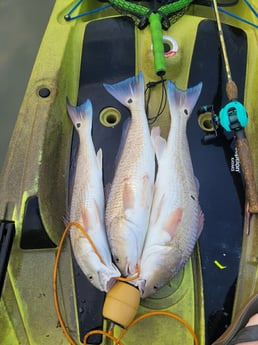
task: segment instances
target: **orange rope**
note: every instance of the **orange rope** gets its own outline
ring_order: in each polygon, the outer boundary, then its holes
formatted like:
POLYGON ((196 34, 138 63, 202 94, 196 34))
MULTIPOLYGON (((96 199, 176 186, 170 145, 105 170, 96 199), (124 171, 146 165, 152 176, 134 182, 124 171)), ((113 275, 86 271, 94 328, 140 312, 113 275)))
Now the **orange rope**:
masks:
POLYGON ((53 286, 54 304, 58 319, 59 322, 63 331, 64 332, 67 339, 72 345, 76 345, 75 341, 74 340, 70 335, 66 327, 61 314, 60 307, 58 300, 57 287, 57 274, 59 262, 60 261, 61 251, 63 247, 64 242, 68 232, 71 228, 73 226, 80 230, 83 234, 88 240, 94 251, 99 258, 102 263, 105 264, 97 249, 92 240, 88 234, 85 230, 79 223, 75 222, 70 222, 66 227, 62 236, 60 240, 58 248, 54 265, 53 276, 53 286))
POLYGON ((75 222, 71 222, 66 226, 70 228, 69 229, 73 226, 77 227, 83 234, 87 239, 92 247, 95 253, 98 257, 101 263, 105 265, 105 263, 103 259, 97 249, 94 243, 89 235, 85 230, 79 223, 75 222))
POLYGON ((110 339, 113 340, 114 344, 117 344, 122 345, 124 344, 109 332, 101 330, 91 330, 93 331, 89 331, 84 337, 83 344, 86 345, 87 345, 87 340, 89 337, 90 336, 96 334, 100 334, 104 335, 110 339))
POLYGON ((137 323, 144 319, 152 316, 156 316, 161 315, 169 317, 178 321, 190 332, 193 338, 194 342, 195 345, 199 345, 198 339, 193 329, 192 328, 184 319, 177 315, 173 313, 164 311, 154 311, 142 315, 137 318, 130 323, 128 327, 123 330, 117 338, 112 335, 108 332, 107 332, 100 330, 96 330, 90 331, 85 335, 83 345, 87 345, 87 339, 88 339, 90 335, 96 334, 100 334, 104 335, 113 340, 114 344, 112 345, 123 345, 122 341, 121 340, 129 330, 131 328, 137 323))
MULTIPOLYGON (((88 240, 92 247, 94 251, 99 258, 102 263, 105 264, 104 261, 100 255, 92 240, 83 227, 78 223, 74 222, 70 222, 66 227, 60 241, 58 248, 54 265, 53 276, 53 286, 54 304, 59 322, 64 333, 67 339, 71 345, 76 345, 76 343, 70 335, 64 322, 61 314, 60 307, 58 300, 57 287, 57 274, 61 253, 62 248, 67 234, 71 227, 74 226, 81 231, 88 240)), ((183 319, 179 316, 175 314, 169 312, 163 311, 154 311, 142 315, 137 318, 130 323, 128 327, 123 330, 118 338, 114 337, 111 331, 95 330, 90 331, 85 335, 84 340, 84 345, 87 345, 87 340, 90 335, 96 334, 100 334, 104 335, 113 341, 115 345, 123 345, 121 340, 128 331, 131 328, 137 323, 145 318, 153 316, 162 315, 175 319, 185 326, 191 334, 194 340, 195 345, 199 345, 197 337, 194 331, 190 325, 183 319)), ((135 276, 125 278, 121 277, 118 277, 117 280, 126 282, 131 281, 139 277, 140 272, 138 264, 137 266, 137 272, 135 276)))
POLYGON ((54 304, 56 311, 58 319, 58 320, 65 335, 70 344, 75 345, 77 345, 76 344, 74 340, 70 335, 65 325, 61 314, 57 291, 57 275, 58 267, 60 259, 61 252, 65 238, 72 225, 69 225, 72 223, 69 223, 66 228, 61 238, 58 248, 54 265, 53 276, 53 286, 54 304))
POLYGON ((132 275, 134 276, 128 277, 117 277, 116 280, 124 282, 129 282, 134 280, 138 278, 139 278, 140 274, 140 269, 139 265, 136 265, 136 274, 132 275))

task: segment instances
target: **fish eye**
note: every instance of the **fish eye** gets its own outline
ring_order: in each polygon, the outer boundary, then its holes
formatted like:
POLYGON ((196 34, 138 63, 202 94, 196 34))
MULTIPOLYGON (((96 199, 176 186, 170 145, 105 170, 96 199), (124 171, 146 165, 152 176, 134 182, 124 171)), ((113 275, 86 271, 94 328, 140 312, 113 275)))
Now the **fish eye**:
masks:
POLYGON ((157 286, 153 286, 153 288, 156 292, 158 289, 158 287, 157 286))
POLYGON ((76 123, 76 127, 79 128, 81 127, 81 124, 80 123, 76 123))
POLYGON ((120 261, 118 257, 115 257, 115 262, 118 263, 120 262, 118 261, 120 261))
POLYGON ((188 110, 186 109, 184 109, 184 114, 187 115, 188 115, 188 110))
POLYGON ((89 278, 87 279, 92 280, 93 278, 93 276, 91 275, 87 277, 89 278))

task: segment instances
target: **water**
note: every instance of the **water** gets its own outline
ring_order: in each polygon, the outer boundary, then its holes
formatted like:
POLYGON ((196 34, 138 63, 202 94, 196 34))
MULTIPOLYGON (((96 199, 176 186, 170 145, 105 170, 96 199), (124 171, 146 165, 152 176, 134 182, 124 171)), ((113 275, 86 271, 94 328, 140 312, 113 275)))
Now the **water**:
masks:
POLYGON ((55 1, 51 0, 1 0, 0 5, 0 79, 1 83, 0 92, 0 116, 1 120, 0 129, 0 170, 1 170, 10 139, 29 78, 39 46, 55 1))

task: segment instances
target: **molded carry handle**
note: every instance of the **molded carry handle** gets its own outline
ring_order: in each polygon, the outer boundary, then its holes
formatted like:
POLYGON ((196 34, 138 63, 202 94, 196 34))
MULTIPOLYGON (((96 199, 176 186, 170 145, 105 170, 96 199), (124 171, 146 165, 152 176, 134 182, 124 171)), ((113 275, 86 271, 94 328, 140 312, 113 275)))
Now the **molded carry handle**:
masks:
POLYGON ((164 75, 166 72, 166 66, 164 54, 163 35, 161 21, 161 16, 158 12, 154 13, 154 12, 150 14, 149 19, 151 34, 153 50, 154 59, 154 63, 156 74, 160 76, 164 75))

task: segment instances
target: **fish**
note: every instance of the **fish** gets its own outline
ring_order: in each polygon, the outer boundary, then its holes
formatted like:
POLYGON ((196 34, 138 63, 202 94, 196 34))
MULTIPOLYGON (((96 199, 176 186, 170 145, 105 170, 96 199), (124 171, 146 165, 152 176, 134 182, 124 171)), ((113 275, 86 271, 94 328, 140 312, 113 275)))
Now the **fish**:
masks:
POLYGON ((203 228, 204 222, 204 216, 199 203, 199 184, 194 174, 187 137, 186 130, 188 120, 201 92, 202 82, 195 86, 184 91, 178 89, 172 81, 167 81, 167 95, 169 103, 171 122, 167 140, 160 136, 160 129, 157 127, 152 130, 156 132, 153 143, 157 158, 158 166, 154 189, 154 193, 149 227, 143 249, 140 266, 140 277, 133 283, 139 288, 142 298, 149 297, 170 281, 170 280, 184 265, 188 260, 191 255, 197 240, 203 228))
POLYGON ((121 274, 113 262, 106 234, 104 218, 104 194, 102 164, 102 151, 100 148, 96 154, 91 134, 93 113, 92 104, 89 99, 79 106, 71 106, 67 98, 67 110, 74 127, 78 133, 79 137, 79 144, 76 163, 68 217, 70 222, 76 222, 82 226, 94 244, 98 254, 88 240, 76 226, 72 226, 70 230, 70 236, 73 253, 78 264, 85 275, 92 284, 101 291, 107 292, 115 284, 116 280, 121 274))
POLYGON ((120 156, 115 171, 114 177, 107 198, 105 220, 109 242, 114 261, 117 266, 124 277, 132 276, 138 272, 139 260, 148 226, 153 193, 154 180, 155 176, 155 154, 147 118, 145 111, 144 98, 144 78, 141 72, 137 75, 114 84, 104 84, 105 89, 115 98, 126 107, 130 110, 131 116, 124 142, 120 151, 120 156))

